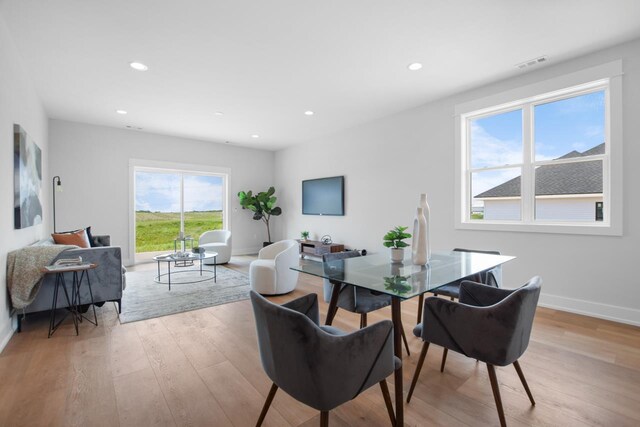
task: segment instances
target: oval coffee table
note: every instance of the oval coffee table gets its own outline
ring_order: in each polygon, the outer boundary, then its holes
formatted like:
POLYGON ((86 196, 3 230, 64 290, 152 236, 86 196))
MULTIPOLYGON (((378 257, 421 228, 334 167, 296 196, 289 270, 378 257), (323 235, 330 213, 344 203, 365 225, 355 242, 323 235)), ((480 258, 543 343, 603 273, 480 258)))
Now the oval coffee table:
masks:
POLYGON ((153 258, 157 263, 157 269, 158 273, 154 280, 157 283, 164 284, 168 284, 169 292, 171 289, 171 263, 181 263, 186 264, 189 262, 200 261, 199 269, 190 269, 186 270, 182 269, 173 272, 174 276, 176 274, 198 271, 203 278, 198 280, 182 281, 179 284, 190 284, 203 282, 212 278, 213 277, 215 284, 217 280, 217 259, 218 253, 214 252, 208 252, 200 254, 188 253, 180 255, 176 254, 166 254, 153 257, 153 258), (203 268, 203 260, 214 258, 213 271, 203 268), (161 274, 160 263, 165 262, 167 266, 167 273, 161 274), (204 277, 202 273, 212 273, 212 276, 208 274, 204 277), (161 278, 167 277, 166 282, 161 278))

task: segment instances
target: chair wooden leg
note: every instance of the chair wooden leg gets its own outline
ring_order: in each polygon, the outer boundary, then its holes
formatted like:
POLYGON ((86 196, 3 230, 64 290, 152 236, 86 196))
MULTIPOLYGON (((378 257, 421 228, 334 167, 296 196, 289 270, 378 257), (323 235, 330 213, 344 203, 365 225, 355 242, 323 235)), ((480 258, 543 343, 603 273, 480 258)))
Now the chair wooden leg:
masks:
POLYGON ((409 403, 411 398, 419 376, 421 370, 428 351, 429 345, 430 343, 425 341, 422 348, 421 352, 412 381, 409 392, 407 398, 407 403, 409 403))
POLYGON ((506 422, 499 389, 499 386, 494 365, 487 364, 488 371, 494 397, 500 421, 501 427, 506 427, 506 422))
POLYGON ((366 327, 367 325, 367 314, 365 313, 361 313, 360 327, 361 329, 366 327))
POLYGON ((424 298, 424 294, 420 294, 419 296, 418 303, 417 323, 418 324, 420 324, 422 319, 423 310, 424 298))
POLYGON ((406 352, 407 350, 407 355, 410 356, 410 351, 407 338, 404 329, 402 325, 401 326, 402 338, 405 346, 406 352))
POLYGON ((386 407, 391 421, 391 426, 395 426, 396 422, 395 421, 395 416, 394 409, 392 405, 391 398, 387 384, 386 379, 379 382, 381 388, 386 407))
POLYGON ((269 408, 278 389, 278 386, 274 383, 273 383, 266 400, 258 420, 256 424, 256 427, 260 427, 262 424, 265 418, 269 408))
POLYGON ((329 425, 329 411, 321 411, 320 424, 321 427, 328 427, 329 425))
POLYGON ((519 361, 515 361, 513 364, 522 383, 529 398, 532 405, 535 406, 535 401, 528 385, 522 370, 519 364, 519 361))
POLYGON ((443 372, 444 370, 445 365, 447 357, 448 351, 448 349, 446 348, 444 348, 443 354, 442 358, 440 371, 443 372))

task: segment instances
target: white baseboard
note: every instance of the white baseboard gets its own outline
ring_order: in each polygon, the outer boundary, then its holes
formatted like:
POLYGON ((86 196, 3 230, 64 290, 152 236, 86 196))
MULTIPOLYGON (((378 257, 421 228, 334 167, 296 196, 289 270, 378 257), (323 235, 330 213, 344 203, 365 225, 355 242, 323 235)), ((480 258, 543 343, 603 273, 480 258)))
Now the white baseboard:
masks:
POLYGON ((13 335, 15 331, 13 325, 14 321, 13 316, 8 324, 8 327, 5 327, 3 331, 0 334, 0 353, 2 352, 10 340, 13 335))
POLYGON ((232 253, 232 255, 252 255, 257 254, 262 247, 251 247, 249 248, 238 248, 240 249, 233 248, 232 253))
POLYGON ((589 301, 542 293, 540 297, 539 305, 543 307, 584 315, 636 326, 640 326, 640 310, 636 309, 589 301))

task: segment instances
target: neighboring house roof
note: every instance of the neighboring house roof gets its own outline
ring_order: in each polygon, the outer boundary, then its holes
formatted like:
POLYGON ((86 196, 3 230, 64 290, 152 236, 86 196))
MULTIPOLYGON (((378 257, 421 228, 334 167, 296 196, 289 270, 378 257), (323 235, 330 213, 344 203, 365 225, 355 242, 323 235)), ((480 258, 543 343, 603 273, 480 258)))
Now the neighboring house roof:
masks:
MULTIPOLYGON (((536 195, 595 194, 603 192, 602 167, 602 161, 597 160, 591 161, 540 166, 536 170, 536 195)), ((521 190, 521 177, 519 176, 473 197, 478 198, 519 197, 521 190)), ((573 150, 557 159, 561 159, 590 156, 604 153, 605 145, 603 143, 581 153, 573 150)))

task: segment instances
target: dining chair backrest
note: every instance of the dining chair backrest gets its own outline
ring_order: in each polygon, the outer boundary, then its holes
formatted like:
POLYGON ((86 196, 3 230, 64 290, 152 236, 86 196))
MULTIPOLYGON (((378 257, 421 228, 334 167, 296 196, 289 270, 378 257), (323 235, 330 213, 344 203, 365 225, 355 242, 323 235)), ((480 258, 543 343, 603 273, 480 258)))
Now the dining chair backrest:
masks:
MULTIPOLYGON (((361 256, 360 252, 355 250, 348 251, 333 253, 328 253, 323 255, 323 262, 331 262, 335 265, 336 261, 339 261, 347 259, 361 256)), ((342 285, 340 280, 345 278, 339 274, 336 274, 333 269, 331 272, 332 276, 335 276, 331 281, 327 279, 323 279, 323 297, 325 302, 329 302, 331 297, 332 286, 333 286, 332 282, 338 285, 342 285)), ((345 263, 338 263, 343 267, 345 263)), ((336 271, 342 271, 337 269, 336 269, 336 271)))
MULTIPOLYGON (((490 286, 497 287, 501 287, 502 279, 502 266, 497 266, 492 269, 478 274, 478 277, 474 279, 479 282, 490 286)), ((458 252, 468 252, 488 254, 495 255, 500 255, 500 251, 490 250, 480 250, 460 248, 454 248, 453 251, 458 252)))

